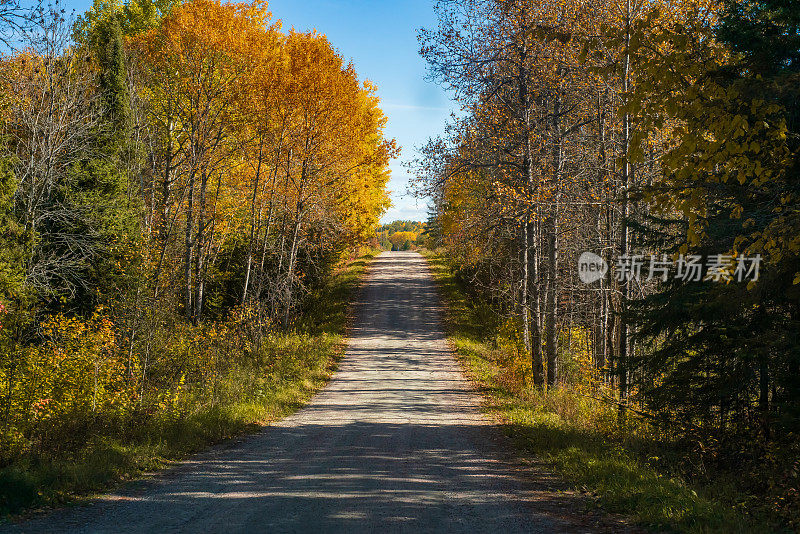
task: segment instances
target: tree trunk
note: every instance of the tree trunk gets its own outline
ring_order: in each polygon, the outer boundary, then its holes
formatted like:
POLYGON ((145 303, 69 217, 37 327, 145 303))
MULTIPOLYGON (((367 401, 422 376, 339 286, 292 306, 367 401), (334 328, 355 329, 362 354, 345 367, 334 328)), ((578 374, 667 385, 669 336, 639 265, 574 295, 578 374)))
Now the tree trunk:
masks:
MULTIPOLYGON (((631 116, 626 112, 623 118, 623 137, 622 141, 623 155, 623 164, 621 181, 620 238, 619 255, 624 256, 628 254, 629 247, 628 216, 629 205, 628 198, 628 189, 631 176, 630 154, 631 116)), ((629 293, 629 282, 627 278, 621 282, 620 294, 619 319, 619 349, 617 357, 617 369, 619 393, 622 400, 627 396, 628 386, 627 366, 628 362, 628 327, 625 315, 629 293)), ((624 58, 623 93, 627 95, 629 88, 631 19, 630 0, 626 4, 626 29, 624 58)), ((624 414, 624 403, 620 403, 620 411, 624 414)))
POLYGON ((154 300, 158 298, 160 275, 168 245, 171 226, 171 222, 169 216, 169 205, 171 193, 171 176, 173 155, 172 139, 173 123, 170 117, 168 121, 167 134, 167 143, 165 159, 165 163, 162 183, 159 230, 158 239, 160 242, 160 249, 159 261, 153 277, 153 296, 154 300))
MULTIPOLYGON (((525 210, 525 219, 522 224, 523 237, 522 266, 522 298, 523 332, 526 349, 530 355, 534 386, 541 387, 544 383, 544 367, 542 358, 538 278, 537 243, 537 235, 531 207, 527 206, 525 210), (533 303, 534 309, 530 310, 533 303)), ((518 79, 519 103, 525 130, 525 142, 523 164, 525 185, 532 199, 538 188, 533 160, 531 102, 528 86, 529 73, 526 62, 528 48, 526 43, 522 45, 518 79)))
POLYGON ((284 324, 288 326, 292 306, 294 283, 294 273, 299 233, 301 225, 303 207, 302 202, 298 202, 297 213, 297 218, 294 227, 290 251, 289 261, 287 269, 286 294, 286 302, 284 324))
POLYGON ((556 216, 553 212, 557 209, 555 206, 550 208, 551 213, 545 221, 545 238, 547 242, 546 268, 547 276, 545 287, 544 326, 544 347, 547 366, 547 386, 555 385, 557 374, 557 328, 556 324, 557 306, 557 255, 556 216))
POLYGON ((199 201, 198 224, 195 246, 196 253, 195 274, 195 278, 196 294, 194 303, 195 307, 194 316, 194 323, 196 324, 202 319, 202 312, 204 292, 204 286, 205 238, 207 224, 206 221, 206 197, 208 178, 208 174, 204 171, 201 177, 201 182, 199 194, 199 201))
POLYGON ((189 176, 185 237, 184 242, 185 246, 184 263, 185 317, 187 321, 191 321, 193 317, 192 295, 193 297, 192 285, 193 239, 193 226, 194 216, 193 209, 194 193, 195 171, 192 171, 189 176))
MULTIPOLYGON (((245 277, 242 294, 241 304, 243 305, 247 302, 248 290, 251 274, 251 270, 256 229, 256 202, 263 156, 264 135, 260 136, 257 166, 253 186, 253 191, 251 197, 250 230, 249 234, 248 249, 245 268, 245 277)), ((260 224, 260 220, 257 222, 260 224)))
POLYGON ((545 350, 547 365, 547 386, 553 386, 557 378, 557 346, 558 338, 556 315, 557 317, 558 251, 558 241, 557 237, 558 223, 558 200, 560 185, 560 174, 562 163, 562 138, 560 114, 560 95, 557 94, 554 102, 552 131, 553 139, 553 178, 554 198, 550 203, 547 216, 544 223, 544 233, 547 244, 546 269, 547 273, 544 318, 545 350))

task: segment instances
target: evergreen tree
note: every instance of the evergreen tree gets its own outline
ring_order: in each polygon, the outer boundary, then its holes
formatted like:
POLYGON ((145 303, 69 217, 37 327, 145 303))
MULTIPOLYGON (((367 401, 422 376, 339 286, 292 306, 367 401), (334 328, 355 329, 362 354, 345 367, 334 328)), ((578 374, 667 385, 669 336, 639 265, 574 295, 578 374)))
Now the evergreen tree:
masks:
POLYGON ((10 300, 18 297, 23 290, 24 282, 24 249, 22 245, 23 229, 19 224, 15 216, 14 203, 14 194, 17 182, 11 168, 7 161, 0 161, 0 303, 5 308, 10 300))
POLYGON ((87 312, 104 299, 124 293, 136 283, 133 269, 141 239, 136 195, 129 180, 129 169, 136 169, 136 148, 131 141, 130 101, 127 81, 123 33, 117 16, 110 15, 98 20, 94 27, 91 41, 92 51, 99 67, 98 84, 100 112, 102 119, 92 138, 86 140, 85 157, 72 165, 63 195, 83 215, 73 231, 92 236, 93 252, 91 265, 87 265, 86 281, 72 306, 83 312, 87 312))
POLYGON ((744 66, 754 74, 773 75, 787 71, 800 72, 800 8, 795 0, 725 0, 726 9, 717 36, 729 45, 733 51, 739 55, 739 67, 744 66))
MULTIPOLYGON (((702 205, 704 232, 700 239, 692 239, 686 218, 648 218, 638 233, 652 251, 701 255, 705 258, 732 251, 752 257, 759 253, 763 259, 759 279, 750 283, 687 282, 674 279, 662 285, 656 293, 632 305, 630 320, 638 327, 635 340, 648 346, 631 361, 631 372, 638 377, 651 407, 692 435, 714 435, 723 444, 733 436, 757 436, 755 443, 786 440, 799 429, 800 408, 800 270, 800 175, 798 171, 798 78, 799 12, 792 2, 778 0, 752 1, 731 1, 716 34, 734 52, 733 60, 715 71, 705 73, 700 83, 715 89, 692 110, 679 111, 692 137, 687 159, 667 161, 664 182, 656 185, 696 191, 702 205), (748 125, 747 134, 760 136, 744 146, 741 140, 726 140, 742 146, 736 155, 738 165, 729 165, 728 145, 702 141, 721 137, 715 129, 720 122, 734 124, 739 120, 748 125), (743 166, 749 160, 752 169, 766 169, 759 173, 743 166), (712 165, 697 165, 706 161, 719 162, 712 165)), ((761 455, 757 448, 748 458, 755 459, 761 455)), ((739 453, 746 449, 738 445, 734 450, 739 453)))

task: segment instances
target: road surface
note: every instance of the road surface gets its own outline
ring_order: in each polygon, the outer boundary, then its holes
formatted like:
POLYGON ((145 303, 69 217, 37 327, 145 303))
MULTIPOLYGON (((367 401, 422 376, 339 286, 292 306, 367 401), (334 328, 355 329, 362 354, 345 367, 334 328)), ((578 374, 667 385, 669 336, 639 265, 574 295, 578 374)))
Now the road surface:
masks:
MULTIPOLYGON (((329 385, 305 408, 277 424, 232 445, 213 448, 150 479, 125 485, 113 493, 88 504, 59 510, 16 525, 0 527, 0 531, 29 532, 145 533, 188 532, 373 532, 522 533, 591 531, 585 523, 562 514, 564 493, 542 489, 542 482, 499 452, 504 437, 479 411, 477 398, 449 352, 440 322, 438 298, 423 258, 414 252, 400 252, 378 255, 369 272, 360 297, 345 359, 329 385)), ((571 515, 582 517, 580 502, 571 515)))

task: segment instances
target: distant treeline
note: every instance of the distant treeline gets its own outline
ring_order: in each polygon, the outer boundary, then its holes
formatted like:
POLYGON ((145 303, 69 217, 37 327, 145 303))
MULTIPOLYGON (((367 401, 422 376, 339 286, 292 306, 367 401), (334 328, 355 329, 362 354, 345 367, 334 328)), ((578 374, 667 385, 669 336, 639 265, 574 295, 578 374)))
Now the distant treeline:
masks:
POLYGON ((381 225, 376 228, 376 237, 378 246, 383 249, 396 251, 400 250, 405 251, 420 246, 425 246, 427 235, 425 232, 425 224, 418 221, 407 221, 400 220, 390 223, 381 225))

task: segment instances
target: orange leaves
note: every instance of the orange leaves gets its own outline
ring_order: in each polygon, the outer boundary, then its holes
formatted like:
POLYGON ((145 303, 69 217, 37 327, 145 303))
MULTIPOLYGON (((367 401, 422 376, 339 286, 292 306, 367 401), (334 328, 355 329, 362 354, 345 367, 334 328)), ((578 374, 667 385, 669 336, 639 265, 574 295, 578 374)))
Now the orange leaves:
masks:
MULTIPOLYGON (((160 49, 167 54, 182 55, 188 59, 201 50, 211 55, 229 52, 237 49, 241 52, 252 51, 258 42, 257 36, 268 27, 271 13, 266 10, 266 2, 256 0, 252 4, 238 3, 223 4, 218 0, 196 0, 175 8, 164 18, 159 27, 150 31, 148 35, 142 37, 146 40, 156 38, 160 41, 160 49)), ((244 54, 237 58, 235 54, 229 54, 229 60, 246 59, 244 54)), ((201 56, 192 58, 201 61, 201 56)))
POLYGON ((48 319, 42 326, 43 346, 27 348, 19 372, 28 379, 19 383, 20 390, 14 396, 30 403, 30 411, 37 422, 57 414, 69 413, 79 410, 98 410, 101 406, 119 403, 119 393, 125 388, 124 363, 117 349, 113 323, 101 311, 88 320, 58 315, 48 319))
POLYGON ((174 8, 157 27, 135 37, 132 44, 139 51, 158 85, 170 82, 170 88, 174 93, 177 84, 184 92, 209 99, 224 92, 228 98, 242 97, 236 83, 246 74, 254 71, 261 53, 274 33, 275 25, 269 26, 270 15, 264 2, 256 1, 252 4, 223 4, 216 0, 197 0, 174 8))
MULTIPOLYGON (((275 232, 272 225, 280 212, 281 228, 293 242, 304 239, 304 229, 316 226, 326 229, 325 241, 350 244, 363 239, 387 207, 388 162, 397 152, 394 142, 383 139, 384 118, 372 83, 360 81, 352 64, 347 64, 322 34, 280 31, 280 22, 272 22, 265 2, 224 4, 217 0, 196 0, 176 7, 153 29, 134 38, 130 46, 136 51, 145 75, 141 90, 164 137, 165 158, 169 163, 161 196, 175 203, 180 221, 198 234, 196 256, 237 241, 244 234, 275 232), (291 221, 296 221, 298 231, 290 231, 291 221)), ((188 236, 185 247, 195 248, 195 237, 188 236)))
POLYGON ((315 33, 290 32, 286 39, 284 51, 287 83, 284 96, 289 126, 287 138, 295 164, 291 171, 293 194, 338 220, 344 234, 353 240, 363 240, 389 203, 384 187, 389 177, 385 167, 396 152, 394 142, 383 140, 382 133, 385 117, 379 108, 374 86, 369 81, 361 85, 352 64, 346 64, 332 48, 325 37, 315 33))

